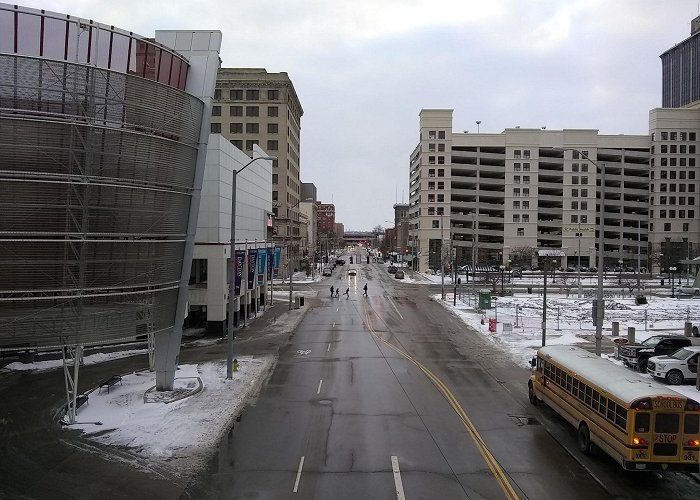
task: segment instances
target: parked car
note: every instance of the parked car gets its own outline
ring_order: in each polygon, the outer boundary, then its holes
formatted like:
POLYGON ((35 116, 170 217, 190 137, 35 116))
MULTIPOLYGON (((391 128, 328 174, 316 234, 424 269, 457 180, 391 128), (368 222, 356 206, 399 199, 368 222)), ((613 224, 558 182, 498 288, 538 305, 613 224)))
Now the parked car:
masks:
POLYGON ((404 271, 400 270, 396 270, 395 273, 395 278, 398 279, 404 279, 404 271))
POLYGON ((618 353, 620 358, 627 367, 637 367, 640 372, 645 373, 647 370, 647 363, 650 357, 655 356, 667 355, 687 346, 700 344, 700 340, 678 335, 657 335, 651 337, 640 343, 623 345, 618 348, 618 353))
POLYGON ((700 296, 700 288, 696 287, 692 285, 681 285, 679 289, 679 293, 686 295, 691 295, 700 296))
POLYGON ((329 267, 325 267, 324 269, 323 267, 322 275, 325 276, 331 276, 332 274, 332 269, 329 267))
POLYGON ((663 379, 668 383, 672 385, 679 385, 688 380, 695 380, 697 376, 698 362, 698 358, 700 354, 700 346, 689 346, 680 349, 670 355, 660 356, 654 356, 650 358, 647 363, 647 372, 655 378, 663 379))
POLYGON ((393 266, 389 266, 387 270, 388 272, 389 273, 393 274, 397 272, 397 267, 393 266))

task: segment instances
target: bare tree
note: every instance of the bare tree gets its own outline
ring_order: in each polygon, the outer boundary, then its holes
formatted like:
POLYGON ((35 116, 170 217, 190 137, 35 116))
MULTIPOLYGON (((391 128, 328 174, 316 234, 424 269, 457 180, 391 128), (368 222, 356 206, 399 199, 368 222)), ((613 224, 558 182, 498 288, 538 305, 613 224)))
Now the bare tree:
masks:
POLYGON ((515 247, 510 251, 509 257, 511 261, 511 265, 530 266, 534 257, 536 256, 536 249, 531 247, 515 247))
POLYGON ((556 285, 558 285, 560 289, 565 291, 567 298, 568 298, 570 294, 572 289, 577 282, 567 277, 558 278, 556 285))

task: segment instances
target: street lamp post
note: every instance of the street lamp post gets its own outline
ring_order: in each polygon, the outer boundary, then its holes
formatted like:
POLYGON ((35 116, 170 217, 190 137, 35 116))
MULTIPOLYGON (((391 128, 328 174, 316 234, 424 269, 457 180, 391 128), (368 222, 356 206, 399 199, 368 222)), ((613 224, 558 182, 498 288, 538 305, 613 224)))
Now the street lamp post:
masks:
POLYGON ((445 300, 446 295, 445 294, 444 271, 444 214, 440 218, 441 233, 440 256, 441 280, 441 300, 445 300))
POLYGON ((500 266, 501 274, 501 295, 505 294, 504 293, 504 278, 505 266, 503 265, 500 266))
POLYGON ((669 266, 671 284, 672 286, 672 291, 671 298, 675 298, 675 271, 678 269, 674 266, 671 266, 670 268, 669 266))
POLYGON ((546 257, 543 261, 543 275, 544 279, 543 284, 543 298, 542 321, 542 341, 541 343, 543 348, 546 344, 546 324, 547 302, 547 261, 546 257))
POLYGON ((621 259, 618 260, 619 268, 619 273, 618 284, 620 284, 622 283, 621 279, 623 264, 623 260, 621 259))
POLYGON ((235 275, 236 271, 235 250, 236 202, 236 189, 237 175, 257 160, 264 160, 273 161, 278 158, 271 156, 260 156, 252 159, 239 170, 232 169, 232 189, 230 239, 230 255, 231 263, 229 271, 229 287, 227 312, 228 316, 227 321, 227 345, 228 349, 227 360, 227 379, 232 379, 232 375, 234 362, 234 314, 235 288, 235 275))
POLYGON ((604 317, 604 289, 603 285, 604 281, 604 224, 605 202, 605 169, 603 164, 599 164, 595 161, 588 157, 587 153, 575 148, 551 148, 558 151, 573 151, 592 164, 600 174, 601 185, 599 204, 598 239, 597 245, 598 277, 596 305, 596 332, 595 336, 596 342, 596 355, 600 357, 602 348, 602 325, 604 317))
POLYGON ((582 236, 580 223, 580 214, 578 220, 578 230, 577 234, 578 242, 577 270, 578 292, 578 298, 581 298, 582 294, 581 277, 581 236, 582 236))

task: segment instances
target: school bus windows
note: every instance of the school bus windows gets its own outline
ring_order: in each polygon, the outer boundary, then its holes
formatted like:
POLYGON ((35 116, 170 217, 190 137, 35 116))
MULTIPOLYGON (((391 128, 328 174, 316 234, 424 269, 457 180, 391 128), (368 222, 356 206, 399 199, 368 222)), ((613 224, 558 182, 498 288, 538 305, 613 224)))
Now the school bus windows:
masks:
POLYGON ((638 413, 635 418, 635 431, 641 433, 648 433, 650 429, 650 413, 638 413))
POLYGON ((684 432, 687 434, 696 434, 700 433, 700 416, 696 414, 696 415, 689 414, 685 415, 684 432))

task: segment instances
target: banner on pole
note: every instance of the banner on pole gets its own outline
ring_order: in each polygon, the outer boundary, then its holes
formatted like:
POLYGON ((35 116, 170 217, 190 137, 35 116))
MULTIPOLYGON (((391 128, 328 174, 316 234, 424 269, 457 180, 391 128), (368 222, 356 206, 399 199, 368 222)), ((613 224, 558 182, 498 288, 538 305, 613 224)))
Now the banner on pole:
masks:
POLYGON ((270 247, 271 248, 267 248, 267 258, 268 262, 267 269, 267 277, 269 282, 271 282, 272 281, 273 271, 274 249, 270 247))
POLYGON ((247 284, 249 290, 253 289, 255 281, 255 277, 257 265, 257 249, 248 249, 248 269, 247 284))
POLYGON ((261 248, 257 250, 258 258, 257 256, 258 262, 258 284, 263 284, 265 276, 266 260, 267 252, 265 248, 261 248))
POLYGON ((235 271, 234 296, 240 296, 242 280, 243 273, 245 261, 245 250, 235 250, 235 260, 234 258, 235 271))
POLYGON ((282 248, 278 246, 277 245, 274 249, 274 271, 276 275, 279 271, 280 264, 281 258, 281 252, 282 248))

